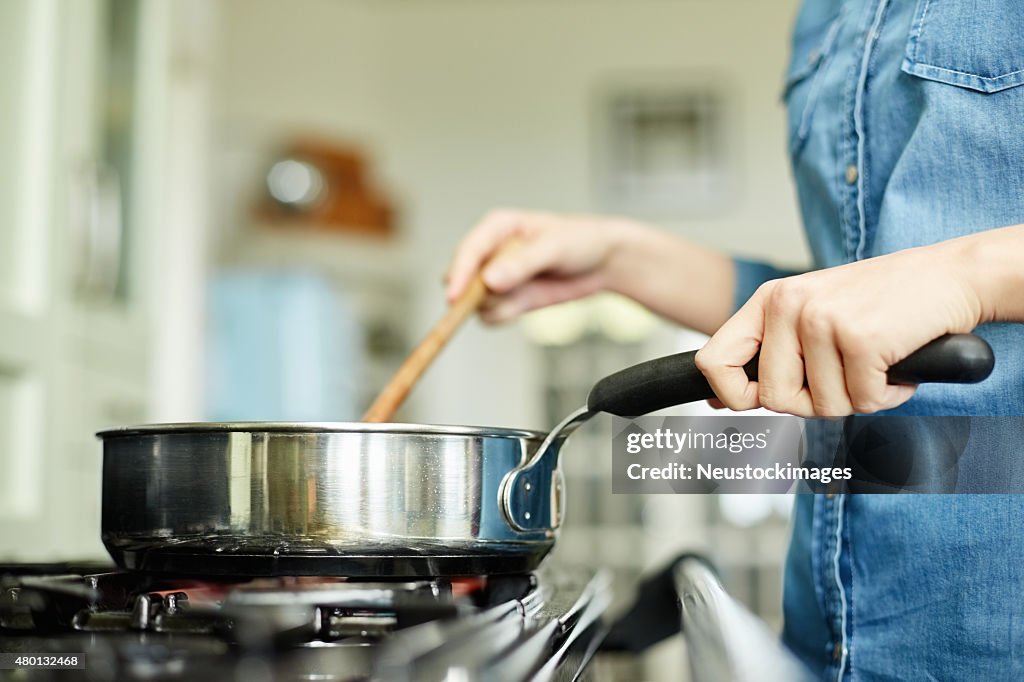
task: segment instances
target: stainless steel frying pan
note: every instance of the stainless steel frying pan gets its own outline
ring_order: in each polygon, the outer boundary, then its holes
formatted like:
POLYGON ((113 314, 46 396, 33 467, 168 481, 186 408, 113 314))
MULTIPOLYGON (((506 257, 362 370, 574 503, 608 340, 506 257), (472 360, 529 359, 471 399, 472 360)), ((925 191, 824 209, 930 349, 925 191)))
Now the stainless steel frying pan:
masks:
MULTIPOLYGON (((608 376, 593 387, 586 405, 548 434, 513 429, 403 424, 328 423, 229 423, 152 425, 104 431, 102 541, 121 568, 195 575, 270 575, 421 576, 517 573, 532 570, 553 546, 564 510, 563 479, 558 465, 561 445, 574 428, 598 411, 631 417, 674 405, 714 397, 689 352, 650 361, 608 376)), ((994 365, 990 347, 978 336, 961 335, 939 338, 889 370, 890 383, 956 382, 972 383, 986 378, 994 365)), ((756 378, 756 360, 746 369, 756 378)))

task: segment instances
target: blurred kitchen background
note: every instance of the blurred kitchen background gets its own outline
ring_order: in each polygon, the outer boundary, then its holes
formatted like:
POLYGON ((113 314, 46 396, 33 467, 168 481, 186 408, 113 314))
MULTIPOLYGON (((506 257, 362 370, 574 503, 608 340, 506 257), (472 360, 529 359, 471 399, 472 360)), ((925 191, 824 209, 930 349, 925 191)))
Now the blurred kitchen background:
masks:
MULTIPOLYGON (((457 241, 490 207, 628 213, 703 243, 798 266, 806 262, 786 160, 781 92, 794 0, 4 0, 0 2, 0 499, 0 559, 39 560, 99 557, 100 457, 92 434, 101 427, 156 421, 239 420, 353 420, 445 306, 440 280, 457 241)), ((696 347, 703 341, 613 297, 598 298, 534 314, 520 323, 492 330, 474 321, 459 334, 415 391, 400 417, 406 421, 548 428, 582 401, 591 383, 607 372, 659 354, 696 347)), ((624 602, 640 573, 684 549, 704 550, 719 563, 728 590, 777 627, 789 498, 611 495, 608 420, 597 420, 575 435, 565 453, 569 493, 568 518, 552 564, 603 566, 614 572, 624 602)), ((682 660, 674 644, 658 650, 627 679, 677 679, 682 660)))

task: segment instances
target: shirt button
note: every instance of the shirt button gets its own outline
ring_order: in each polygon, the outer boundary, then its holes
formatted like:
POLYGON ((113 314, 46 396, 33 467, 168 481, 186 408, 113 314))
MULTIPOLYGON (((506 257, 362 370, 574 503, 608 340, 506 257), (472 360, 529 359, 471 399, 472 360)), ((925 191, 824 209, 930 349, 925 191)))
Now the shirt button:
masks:
POLYGON ((826 498, 830 500, 834 498, 841 491, 839 483, 833 479, 826 487, 826 498))
POLYGON ((852 185, 857 182, 859 175, 858 169, 855 164, 851 164, 846 167, 845 177, 847 184, 852 185))
POLYGON ((838 661, 842 658, 843 652, 843 648, 841 644, 837 642, 834 646, 832 653, 833 660, 838 661))

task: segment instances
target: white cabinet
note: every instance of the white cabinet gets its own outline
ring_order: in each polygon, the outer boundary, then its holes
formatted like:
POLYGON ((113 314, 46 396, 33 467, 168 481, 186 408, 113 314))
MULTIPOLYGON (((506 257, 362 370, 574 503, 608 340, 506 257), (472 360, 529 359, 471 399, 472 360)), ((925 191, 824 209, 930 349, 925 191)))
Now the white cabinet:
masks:
POLYGON ((100 456, 92 432, 101 427, 146 420, 154 415, 188 417, 197 412, 203 250, 201 177, 193 172, 205 124, 203 33, 193 26, 210 24, 209 4, 191 0, 4 0, 0 5, 0 171, 0 558, 47 560, 99 556, 100 456))
POLYGON ((59 9, 56 1, 13 0, 0 4, 0 109, 4 114, 4 125, 0 126, 0 332, 0 539, 5 549, 45 542, 47 525, 46 474, 52 418, 49 408, 58 380, 51 360, 57 355, 57 326, 53 311, 55 271, 50 255, 56 246, 53 209, 56 193, 55 143, 58 45, 60 40, 59 9))

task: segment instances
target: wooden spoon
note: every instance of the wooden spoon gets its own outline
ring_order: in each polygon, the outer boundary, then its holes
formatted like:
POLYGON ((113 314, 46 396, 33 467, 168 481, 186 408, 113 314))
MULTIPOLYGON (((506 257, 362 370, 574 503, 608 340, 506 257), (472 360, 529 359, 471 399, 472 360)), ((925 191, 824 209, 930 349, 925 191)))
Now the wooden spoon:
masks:
MULTIPOLYGON (((363 422, 389 422, 415 384, 466 319, 478 309, 489 292, 483 280, 481 268, 459 298, 454 301, 444 315, 406 359, 363 416, 363 422)), ((518 246, 518 239, 507 243, 492 260, 518 246)))

